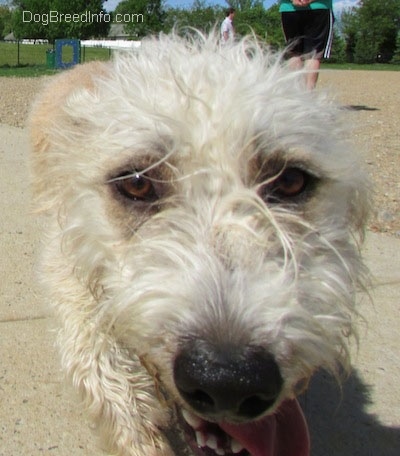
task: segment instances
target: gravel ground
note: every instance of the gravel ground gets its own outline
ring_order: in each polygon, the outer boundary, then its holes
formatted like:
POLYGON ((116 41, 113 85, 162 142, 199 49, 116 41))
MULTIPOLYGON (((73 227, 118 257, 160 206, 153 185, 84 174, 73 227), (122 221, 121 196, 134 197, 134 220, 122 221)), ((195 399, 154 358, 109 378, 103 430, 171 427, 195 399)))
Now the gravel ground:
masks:
POLYGON ((50 79, 49 77, 33 78, 12 78, 0 77, 0 123, 18 127, 24 127, 30 108, 31 104, 40 88, 50 79))
POLYGON ((327 70, 321 74, 319 87, 328 88, 342 105, 350 108, 347 112, 350 121, 354 126, 354 141, 363 158, 374 185, 375 195, 375 213, 371 220, 369 228, 376 232, 384 232, 400 237, 400 130, 399 123, 400 101, 400 71, 353 71, 327 70))
MULTIPOLYGON (((321 73, 319 84, 319 89, 329 89, 338 102, 348 109, 344 111, 350 123, 354 124, 354 141, 362 156, 375 187, 375 213, 371 220, 369 228, 376 232, 383 232, 400 237, 400 174, 398 168, 400 164, 400 129, 398 125, 398 120, 400 101, 400 72, 372 71, 350 71, 328 70, 321 73)), ((0 123, 20 127, 24 127, 30 106, 37 93, 50 77, 41 78, 0 78, 0 123)))

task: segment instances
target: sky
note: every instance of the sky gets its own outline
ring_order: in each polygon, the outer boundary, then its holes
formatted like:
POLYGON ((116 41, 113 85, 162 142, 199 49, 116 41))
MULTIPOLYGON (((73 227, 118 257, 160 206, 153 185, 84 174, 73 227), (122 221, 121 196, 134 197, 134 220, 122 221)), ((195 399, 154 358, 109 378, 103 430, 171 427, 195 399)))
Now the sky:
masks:
MULTIPOLYGON (((334 12, 338 13, 345 8, 357 5, 357 0, 333 0, 334 8, 334 12)), ((173 7, 189 7, 193 4, 193 0, 166 0, 166 5, 173 7)), ((116 6, 119 2, 119 0, 107 0, 104 4, 104 8, 109 11, 114 10, 116 6)), ((226 1, 222 0, 206 0, 205 2, 206 4, 227 6, 226 1)), ((268 8, 272 5, 278 1, 276 0, 264 0, 264 7, 268 8)))

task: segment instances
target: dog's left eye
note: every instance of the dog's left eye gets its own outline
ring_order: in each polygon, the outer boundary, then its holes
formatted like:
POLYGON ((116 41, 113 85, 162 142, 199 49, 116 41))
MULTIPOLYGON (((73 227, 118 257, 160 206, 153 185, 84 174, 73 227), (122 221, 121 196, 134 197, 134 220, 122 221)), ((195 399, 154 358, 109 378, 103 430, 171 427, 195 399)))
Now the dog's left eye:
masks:
POLYGON ((309 188, 310 184, 313 180, 312 176, 302 169, 293 167, 290 167, 283 170, 277 177, 266 184, 261 189, 261 197, 267 202, 277 202, 294 198, 302 194, 309 188))
POLYGON ((134 173, 126 176, 124 179, 122 175, 122 177, 115 181, 115 186, 119 193, 128 198, 135 201, 146 201, 150 202, 157 199, 157 195, 151 180, 147 177, 138 173, 134 173))

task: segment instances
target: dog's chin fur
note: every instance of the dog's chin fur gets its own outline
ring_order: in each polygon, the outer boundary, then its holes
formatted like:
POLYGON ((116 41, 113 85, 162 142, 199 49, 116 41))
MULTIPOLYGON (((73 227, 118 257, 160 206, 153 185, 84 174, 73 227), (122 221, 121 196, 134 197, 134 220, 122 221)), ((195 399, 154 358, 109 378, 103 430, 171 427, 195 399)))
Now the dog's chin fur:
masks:
POLYGON ((217 454, 208 449, 197 449, 186 441, 181 409, 192 409, 180 395, 174 381, 174 361, 184 345, 201 343, 208 347, 260 347, 274 358, 284 382, 277 399, 264 415, 275 413, 283 402, 294 397, 315 371, 321 368, 337 373, 348 364, 348 336, 354 334, 355 292, 364 282, 366 274, 357 248, 368 211, 368 183, 345 139, 339 110, 323 93, 305 91, 302 73, 288 72, 280 56, 272 53, 250 38, 222 48, 214 37, 198 35, 188 41, 171 35, 145 40, 137 52, 117 57, 110 63, 89 63, 56 77, 35 104, 30 122, 34 189, 39 209, 48 215, 41 276, 60 320, 59 341, 63 367, 80 394, 109 451, 119 455, 152 456, 217 454))

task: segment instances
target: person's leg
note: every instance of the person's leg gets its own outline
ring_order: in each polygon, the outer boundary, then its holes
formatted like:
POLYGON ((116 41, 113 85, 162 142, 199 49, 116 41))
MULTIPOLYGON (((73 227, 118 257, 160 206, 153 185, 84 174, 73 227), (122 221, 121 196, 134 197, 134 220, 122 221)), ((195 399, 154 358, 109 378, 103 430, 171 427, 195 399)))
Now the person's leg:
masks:
POLYGON ((310 90, 314 89, 318 79, 320 66, 322 58, 329 58, 333 35, 333 13, 329 10, 313 10, 308 12, 307 23, 305 26, 307 31, 304 43, 305 56, 304 57, 304 67, 307 71, 306 78, 306 87, 310 90))
POLYGON ((310 90, 314 89, 318 80, 320 66, 321 60, 317 56, 315 57, 307 58, 304 62, 304 67, 306 71, 307 71, 305 76, 306 80, 306 87, 309 91, 310 90))
POLYGON ((282 13, 281 18, 282 29, 284 34, 287 47, 286 52, 286 56, 288 59, 288 67, 295 70, 301 69, 304 63, 302 57, 301 57, 304 52, 304 41, 303 24, 302 15, 299 11, 294 12, 282 13))
POLYGON ((299 70, 303 68, 304 62, 302 57, 298 55, 294 56, 292 56, 288 61, 288 65, 291 70, 299 70))

